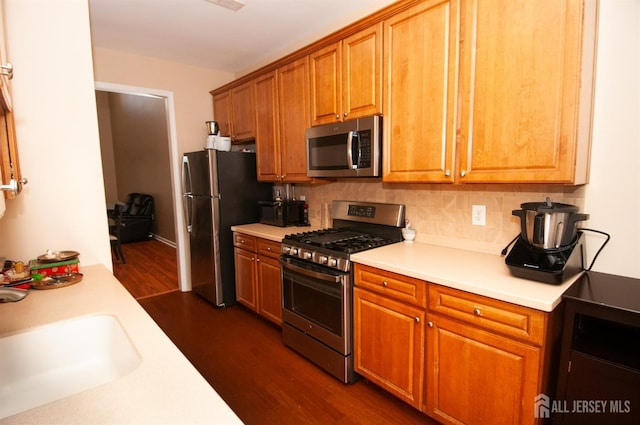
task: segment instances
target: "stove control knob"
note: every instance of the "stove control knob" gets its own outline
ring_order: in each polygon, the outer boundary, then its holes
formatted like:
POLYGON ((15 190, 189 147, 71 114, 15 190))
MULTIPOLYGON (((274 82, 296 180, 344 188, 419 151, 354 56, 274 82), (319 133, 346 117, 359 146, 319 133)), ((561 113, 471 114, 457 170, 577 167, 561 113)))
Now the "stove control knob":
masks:
POLYGON ((291 251, 291 247, 287 246, 283 246, 282 248, 282 252, 285 254, 289 254, 291 251))
POLYGON ((303 253, 303 258, 307 260, 310 260, 312 257, 312 253, 307 251, 303 253))
POLYGON ((337 259, 333 258, 331 258, 330 260, 329 258, 328 265, 332 267, 337 267, 338 261, 337 263, 337 259))
POLYGON ((298 248, 291 248, 291 255, 296 256, 298 255, 298 248))
POLYGON ((322 264, 328 264, 328 257, 326 256, 320 256, 319 259, 319 263, 322 264))

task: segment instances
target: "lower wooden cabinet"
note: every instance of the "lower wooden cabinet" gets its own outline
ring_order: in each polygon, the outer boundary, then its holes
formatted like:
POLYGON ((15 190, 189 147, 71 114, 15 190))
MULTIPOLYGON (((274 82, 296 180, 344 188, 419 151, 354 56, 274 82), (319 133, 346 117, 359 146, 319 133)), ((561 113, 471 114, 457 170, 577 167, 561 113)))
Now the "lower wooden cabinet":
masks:
POLYGON ((452 320, 433 314, 428 314, 426 378, 426 412, 437 420, 447 424, 503 424, 508 425, 534 423, 534 400, 539 391, 538 383, 541 379, 540 348, 533 346, 452 320))
POLYGON ((239 233, 234 233, 234 252, 236 287, 236 298, 238 302, 278 325, 282 325, 282 296, 279 259, 280 243, 239 233))
POLYGON ((554 313, 547 313, 400 275, 356 263, 354 297, 354 351, 356 372, 444 424, 532 424, 540 422, 534 415, 534 405, 537 394, 549 394, 549 373, 559 332, 554 313))
POLYGON ((422 403, 422 396, 424 369, 424 345, 425 331, 424 324, 425 314, 424 310, 356 287, 354 291, 354 336, 355 354, 354 365, 356 372, 389 391, 401 399, 419 409, 422 403))

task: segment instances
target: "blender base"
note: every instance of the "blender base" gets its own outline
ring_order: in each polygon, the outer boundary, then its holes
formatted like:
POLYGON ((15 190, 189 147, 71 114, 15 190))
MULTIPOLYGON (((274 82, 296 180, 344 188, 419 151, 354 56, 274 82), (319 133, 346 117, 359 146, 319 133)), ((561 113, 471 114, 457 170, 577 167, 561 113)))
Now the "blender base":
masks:
POLYGON ((584 270, 584 235, 579 231, 574 243, 565 247, 552 250, 546 250, 533 247, 526 241, 520 237, 517 240, 505 260, 511 274, 517 277, 553 284, 561 284, 569 278, 584 270))

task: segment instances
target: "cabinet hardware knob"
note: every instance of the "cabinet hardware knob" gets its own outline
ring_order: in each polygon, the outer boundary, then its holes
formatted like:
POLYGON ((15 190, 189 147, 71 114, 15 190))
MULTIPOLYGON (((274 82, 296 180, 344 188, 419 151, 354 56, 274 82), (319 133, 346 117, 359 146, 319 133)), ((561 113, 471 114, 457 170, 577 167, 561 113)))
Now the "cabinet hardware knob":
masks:
POLYGON ((433 328, 434 325, 432 321, 429 321, 428 323, 428 327, 431 328, 433 328))
POLYGON ((251 257, 251 261, 255 261, 255 258, 253 257, 251 257))
POLYGON ((0 190, 3 191, 7 191, 11 192, 13 196, 17 195, 22 191, 22 187, 28 183, 28 180, 25 178, 18 180, 11 178, 8 185, 0 185, 0 190))
POLYGON ((345 117, 349 116, 348 115, 347 111, 346 113, 345 111, 343 115, 345 116, 343 117, 345 117))
POLYGON ((8 63, 0 65, 0 74, 6 76, 10 81, 13 77, 13 73, 14 69, 12 64, 8 62, 8 63))
POLYGON ((339 119, 340 117, 340 115, 338 114, 336 114, 336 119, 339 119))
POLYGON ((445 177, 449 177, 451 175, 451 171, 449 170, 445 170, 445 177))
POLYGON ((382 285, 383 287, 387 287, 388 285, 387 281, 383 281, 382 285))
POLYGON ((269 247, 267 247, 267 251, 271 251, 271 248, 269 247))
POLYGON ((479 316, 480 316, 482 312, 481 313, 481 309, 476 307, 475 309, 474 307, 473 313, 474 315, 479 316))
POLYGON ((466 175, 466 171, 464 170, 463 170, 460 172, 460 176, 463 177, 467 176, 466 175))
POLYGON ((257 257, 256 262, 260 262, 260 259, 258 258, 257 257))
POLYGON ((414 319, 416 323, 420 323, 420 317, 415 317, 415 319, 414 319))

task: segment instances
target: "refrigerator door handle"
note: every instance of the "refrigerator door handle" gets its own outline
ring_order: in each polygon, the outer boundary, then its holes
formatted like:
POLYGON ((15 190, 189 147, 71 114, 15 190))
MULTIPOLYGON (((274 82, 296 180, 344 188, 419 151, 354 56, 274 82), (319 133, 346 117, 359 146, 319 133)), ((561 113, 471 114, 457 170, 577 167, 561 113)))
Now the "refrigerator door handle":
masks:
POLYGON ((188 157, 185 155, 182 160, 183 165, 182 168, 182 177, 183 199, 183 209, 185 218, 187 222, 186 224, 187 232, 190 233, 192 232, 193 215, 193 196, 191 193, 191 171, 188 157))

